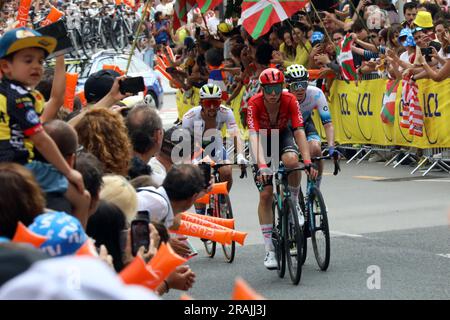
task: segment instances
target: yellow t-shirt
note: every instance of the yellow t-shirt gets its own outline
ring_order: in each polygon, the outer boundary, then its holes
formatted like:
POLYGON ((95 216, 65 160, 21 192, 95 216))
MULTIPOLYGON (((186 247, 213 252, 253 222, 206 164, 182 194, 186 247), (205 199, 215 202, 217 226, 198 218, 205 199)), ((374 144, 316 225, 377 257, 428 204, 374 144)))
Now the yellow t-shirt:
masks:
MULTIPOLYGON (((310 41, 309 40, 305 43, 305 47, 301 44, 297 45, 295 57, 289 58, 285 60, 284 59, 283 67, 287 67, 294 64, 299 64, 304 66, 307 67, 308 62, 310 53, 312 48, 310 41)), ((280 51, 286 54, 285 50, 285 45, 283 42, 280 46, 280 51)))

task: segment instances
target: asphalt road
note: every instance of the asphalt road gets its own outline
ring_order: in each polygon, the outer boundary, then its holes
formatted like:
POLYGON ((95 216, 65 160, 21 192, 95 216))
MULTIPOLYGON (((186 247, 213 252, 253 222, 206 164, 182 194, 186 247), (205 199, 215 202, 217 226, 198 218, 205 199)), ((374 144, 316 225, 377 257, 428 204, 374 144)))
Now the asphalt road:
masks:
MULTIPOLYGON (((322 185, 322 191, 329 210, 329 222, 332 235, 330 268, 325 272, 319 271, 310 246, 299 286, 292 285, 287 274, 284 279, 278 278, 276 272, 265 269, 263 265, 264 248, 256 211, 259 196, 251 178, 240 180, 238 170, 234 170, 234 183, 231 195, 237 230, 249 232, 244 247, 237 245, 236 259, 231 265, 224 261, 222 251, 218 250, 214 259, 207 257, 200 240, 194 238, 192 242, 199 250, 199 255, 189 262, 197 277, 197 283, 187 294, 196 299, 230 299, 235 278, 239 276, 246 280, 257 292, 269 299, 450 299, 450 175, 432 171, 425 180, 419 173, 411 177, 409 166, 385 167, 383 163, 372 163, 364 162, 359 165, 342 163, 342 173, 336 177, 330 175, 331 167, 328 163, 322 185)), ((161 113, 166 127, 173 121, 174 95, 169 96, 161 113)), ((182 292, 173 291, 164 298, 177 300, 182 292)))

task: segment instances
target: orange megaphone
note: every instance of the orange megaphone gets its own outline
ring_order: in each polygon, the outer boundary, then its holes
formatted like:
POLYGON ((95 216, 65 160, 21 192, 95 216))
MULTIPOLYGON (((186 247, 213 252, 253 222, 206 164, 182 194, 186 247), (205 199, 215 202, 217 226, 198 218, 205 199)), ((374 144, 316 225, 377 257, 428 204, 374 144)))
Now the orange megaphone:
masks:
POLYGON ((39 235, 29 230, 23 223, 19 221, 16 230, 15 234, 11 242, 18 243, 28 243, 36 247, 36 248, 40 248, 41 245, 49 239, 45 236, 39 235))
POLYGON ((76 73, 66 73, 66 87, 64 101, 64 107, 70 111, 73 111, 74 100, 76 87, 78 80, 78 74, 76 73))
POLYGON ((104 65, 103 65, 102 69, 105 70, 112 70, 117 72, 122 76, 126 73, 118 67, 119 66, 106 64, 104 65))
POLYGON ((232 235, 231 231, 215 229, 203 226, 197 224, 182 220, 178 229, 179 230, 171 230, 173 232, 187 236, 191 236, 210 240, 224 244, 232 244, 232 235))
POLYGON ((120 273, 120 277, 125 284, 132 285, 141 285, 153 290, 160 283, 158 275, 151 270, 151 268, 146 267, 144 260, 140 256, 136 256, 134 260, 124 269, 120 273))
POLYGON ((183 258, 174 252, 170 245, 163 242, 157 252, 148 265, 155 274, 159 277, 159 281, 157 281, 156 285, 153 289, 155 288, 164 280, 179 266, 188 261, 184 258, 183 258))
POLYGON ((17 26, 16 24, 16 28, 23 27, 24 27, 27 25, 29 14, 30 9, 32 0, 20 0, 19 8, 18 10, 17 21, 19 22, 17 26))
POLYGON ((45 20, 42 21, 40 25, 41 27, 46 26, 53 23, 58 21, 64 14, 64 13, 60 11, 56 8, 53 6, 51 6, 51 9, 45 20))
POLYGON ((232 234, 232 240, 239 243, 239 244, 243 246, 247 233, 243 232, 241 232, 228 228, 203 219, 187 215, 182 215, 181 218, 182 220, 201 225, 207 227, 215 229, 224 230, 230 231, 232 234))
POLYGON ((253 290, 242 278, 238 278, 235 280, 235 284, 232 296, 232 300, 265 300, 265 298, 260 295, 253 290))
POLYGON ((99 256, 94 245, 90 239, 87 239, 81 247, 76 251, 75 255, 78 256, 84 256, 97 257, 99 256))
POLYGON ((209 221, 222 226, 232 229, 234 229, 234 219, 228 219, 216 217, 214 217, 192 213, 184 212, 183 214, 182 212, 182 217, 185 215, 187 215, 205 220, 209 221))
POLYGON ((331 79, 335 78, 335 74, 333 73, 328 74, 324 77, 319 74, 324 70, 318 69, 309 69, 308 71, 310 80, 311 79, 315 79, 326 78, 331 79))
POLYGON ((202 197, 195 200, 195 203, 200 204, 209 204, 210 202, 210 194, 207 194, 202 197))
POLYGON ((182 294, 180 297, 180 300, 194 300, 192 297, 186 294, 182 294))
POLYGON ((208 193, 211 194, 228 194, 227 186, 227 182, 223 182, 221 183, 214 183, 212 186, 212 190, 208 193))

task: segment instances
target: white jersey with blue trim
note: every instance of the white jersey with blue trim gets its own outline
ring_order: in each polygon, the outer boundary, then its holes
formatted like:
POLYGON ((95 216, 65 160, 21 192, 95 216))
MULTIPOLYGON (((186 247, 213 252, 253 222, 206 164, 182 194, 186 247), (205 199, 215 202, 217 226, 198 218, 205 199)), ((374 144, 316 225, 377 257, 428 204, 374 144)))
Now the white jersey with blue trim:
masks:
MULTIPOLYGON (((202 134, 205 130, 205 122, 201 116, 202 108, 200 105, 189 110, 183 117, 182 124, 182 128, 188 129, 194 135, 194 128, 201 126, 202 134)), ((224 125, 226 125, 227 131, 232 131, 237 129, 237 124, 232 110, 224 105, 221 105, 217 113, 216 118, 216 125, 215 129, 221 130, 224 125)))
POLYGON ((305 122, 310 119, 312 114, 313 110, 317 109, 323 125, 332 122, 331 116, 327 100, 324 94, 321 89, 313 86, 308 86, 306 92, 306 96, 303 102, 299 103, 300 109, 302 113, 303 118, 305 122))

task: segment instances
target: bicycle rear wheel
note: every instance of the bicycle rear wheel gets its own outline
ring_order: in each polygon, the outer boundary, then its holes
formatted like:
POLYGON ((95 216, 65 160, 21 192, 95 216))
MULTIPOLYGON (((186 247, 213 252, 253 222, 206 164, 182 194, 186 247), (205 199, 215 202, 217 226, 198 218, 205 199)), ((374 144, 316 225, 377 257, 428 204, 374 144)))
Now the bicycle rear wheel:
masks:
MULTIPOLYGON (((219 195, 218 199, 219 201, 219 213, 221 218, 230 219, 234 218, 233 217, 231 203, 230 199, 228 195, 219 195)), ((230 245, 226 245, 222 244, 222 247, 225 258, 228 263, 232 263, 234 259, 235 255, 235 243, 233 240, 230 245)))
POLYGON ((280 214, 279 208, 277 204, 277 198, 274 196, 272 208, 273 216, 273 222, 274 224, 272 234, 272 239, 275 249, 275 253, 277 261, 277 273, 280 278, 283 278, 285 274, 286 266, 284 238, 282 233, 284 220, 280 214))
MULTIPOLYGON (((204 244, 207 255, 211 258, 215 257, 216 249, 216 242, 215 242, 211 240, 205 240, 207 239, 203 240, 202 240, 204 244)), ((217 196, 218 195, 213 195, 211 196, 210 197, 210 201, 209 208, 206 209, 206 213, 205 214, 209 216, 215 216, 214 211, 216 210, 217 196)))
POLYGON ((299 223, 298 214, 293 204, 291 198, 284 200, 284 218, 286 227, 284 230, 285 248, 286 258, 290 276, 292 282, 296 285, 300 282, 302 270, 303 248, 303 242, 304 240, 303 231, 299 223))
POLYGON ((314 187, 311 192, 309 196, 309 201, 313 219, 311 226, 314 226, 314 228, 311 232, 311 236, 313 248, 316 260, 321 270, 324 271, 328 269, 330 258, 330 237, 328 221, 326 209, 322 194, 318 188, 314 187))

